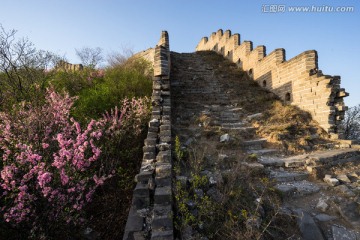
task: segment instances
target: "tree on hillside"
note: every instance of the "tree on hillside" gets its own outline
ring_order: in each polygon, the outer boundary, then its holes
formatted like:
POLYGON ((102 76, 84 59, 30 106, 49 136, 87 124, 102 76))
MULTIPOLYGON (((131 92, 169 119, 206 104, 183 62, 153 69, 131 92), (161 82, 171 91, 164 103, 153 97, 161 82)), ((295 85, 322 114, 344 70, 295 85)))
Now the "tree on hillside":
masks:
POLYGON ((14 98, 18 101, 26 99, 29 95, 32 88, 34 88, 34 84, 43 85, 45 81, 46 70, 55 65, 59 58, 54 54, 47 51, 37 50, 32 42, 26 38, 16 38, 17 30, 5 30, 0 23, 0 81, 1 91, 0 104, 2 104, 1 100, 12 98, 14 98))
POLYGON ((352 107, 346 112, 345 117, 342 124, 345 132, 344 131, 346 140, 347 139, 356 140, 360 140, 360 103, 359 105, 352 107))
POLYGON ((94 68, 100 64, 104 61, 103 52, 103 51, 100 47, 92 48, 88 47, 84 47, 80 49, 75 49, 76 53, 76 54, 80 59, 83 65, 87 67, 94 68))
POLYGON ((114 67, 125 64, 130 57, 134 55, 134 51, 132 49, 123 47, 122 52, 114 52, 108 55, 107 61, 110 66, 113 67, 114 67))

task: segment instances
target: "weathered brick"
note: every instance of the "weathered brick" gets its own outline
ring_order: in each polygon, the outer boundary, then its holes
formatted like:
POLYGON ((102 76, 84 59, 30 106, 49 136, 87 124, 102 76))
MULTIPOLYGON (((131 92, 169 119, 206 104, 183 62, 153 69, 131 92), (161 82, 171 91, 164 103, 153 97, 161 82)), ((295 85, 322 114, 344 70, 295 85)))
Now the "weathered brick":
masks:
POLYGON ((171 164, 167 163, 169 164, 163 163, 156 163, 156 167, 155 174, 156 172, 156 177, 163 178, 172 176, 171 175, 172 168, 171 164))
POLYGON ((145 146, 156 146, 157 142, 157 138, 146 138, 144 142, 145 146))
POLYGON ((170 204, 172 201, 172 194, 171 187, 169 186, 165 186, 161 187, 157 187, 155 190, 154 200, 155 204, 170 204))
POLYGON ((153 172, 155 171, 141 171, 140 173, 135 176, 135 181, 138 182, 145 184, 147 183, 149 179, 153 177, 153 172))

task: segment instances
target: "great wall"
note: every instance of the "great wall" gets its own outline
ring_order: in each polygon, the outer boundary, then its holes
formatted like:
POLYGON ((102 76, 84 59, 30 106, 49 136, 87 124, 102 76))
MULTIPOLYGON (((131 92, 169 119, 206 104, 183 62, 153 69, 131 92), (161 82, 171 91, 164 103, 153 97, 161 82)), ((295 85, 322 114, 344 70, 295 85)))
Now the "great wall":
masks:
POLYGON ((352 141, 341 140, 343 131, 340 124, 347 109, 342 98, 349 95, 340 86, 340 77, 325 75, 318 68, 318 53, 312 49, 286 61, 284 49, 277 49, 267 55, 265 46, 259 46, 254 49, 250 41, 240 42, 240 35, 220 30, 208 37, 201 39, 196 48, 197 53, 185 54, 170 52, 168 33, 164 31, 157 46, 137 54, 133 58, 144 58, 153 62, 154 69, 152 103, 153 109, 147 137, 143 149, 144 154, 141 169, 135 178, 136 184, 123 239, 210 239, 201 235, 197 229, 176 230, 174 222, 177 213, 174 204, 174 179, 188 183, 192 179, 185 172, 177 173, 174 169, 174 149, 175 137, 179 136, 182 148, 203 149, 204 156, 210 164, 202 169, 201 174, 209 178, 210 184, 206 189, 198 189, 202 196, 207 195, 219 204, 220 191, 215 187, 223 180, 223 175, 233 169, 225 167, 229 161, 245 161, 240 165, 247 169, 264 171, 275 183, 275 188, 285 196, 283 207, 284 211, 297 218, 299 232, 298 239, 360 239, 360 185, 359 146, 352 141), (248 114, 239 104, 246 96, 236 92, 236 81, 227 81, 234 76, 225 72, 219 75, 214 74, 220 67, 205 62, 206 54, 201 51, 211 51, 221 55, 242 70, 264 90, 257 90, 259 94, 275 94, 286 104, 294 105, 310 113, 312 117, 327 134, 328 142, 325 150, 311 151, 300 155, 288 156, 271 147, 264 138, 260 138, 250 121, 262 114, 248 114), (220 144, 217 137, 204 137, 204 128, 210 124, 221 131, 220 144), (221 147, 221 151, 217 150, 219 145, 236 140, 241 136, 240 144, 231 149, 221 147), (246 162, 246 154, 256 155, 257 162, 246 162), (206 116, 209 121, 198 122, 199 116, 206 116))
POLYGON ((240 45, 240 34, 231 35, 229 30, 223 34, 222 29, 211 35, 210 38, 204 37, 199 43, 196 48, 197 51, 211 50, 217 52, 236 64, 241 68, 249 73, 259 84, 275 93, 285 101, 290 102, 311 113, 313 117, 321 126, 325 130, 335 138, 341 137, 342 131, 339 127, 340 122, 343 118, 347 108, 344 104, 343 97, 349 96, 344 89, 340 89, 340 76, 334 76, 324 75, 318 68, 318 56, 315 50, 306 51, 287 61, 286 61, 284 49, 277 49, 266 55, 266 46, 259 46, 254 49, 251 41, 245 41, 240 45))

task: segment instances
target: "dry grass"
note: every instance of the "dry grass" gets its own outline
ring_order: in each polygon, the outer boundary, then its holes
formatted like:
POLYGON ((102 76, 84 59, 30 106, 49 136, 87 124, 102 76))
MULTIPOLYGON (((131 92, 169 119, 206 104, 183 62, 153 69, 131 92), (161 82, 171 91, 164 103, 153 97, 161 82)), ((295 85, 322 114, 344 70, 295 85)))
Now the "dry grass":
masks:
POLYGON ((311 119, 311 115, 295 106, 285 104, 278 100, 273 102, 270 108, 264 112, 262 118, 252 122, 254 126, 258 127, 257 133, 262 136, 267 138, 269 142, 275 143, 282 147, 283 150, 288 153, 297 153, 314 150, 321 148, 327 143, 327 135, 325 131, 319 127, 317 123, 311 119))

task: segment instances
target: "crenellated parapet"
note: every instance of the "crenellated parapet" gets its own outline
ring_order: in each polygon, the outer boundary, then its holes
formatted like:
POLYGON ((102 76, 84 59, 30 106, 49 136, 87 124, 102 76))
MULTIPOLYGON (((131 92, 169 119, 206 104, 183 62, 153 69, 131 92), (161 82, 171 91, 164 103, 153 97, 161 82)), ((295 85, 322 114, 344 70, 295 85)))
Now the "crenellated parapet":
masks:
POLYGON ((284 49, 276 49, 267 55, 265 46, 257 46, 254 50, 252 41, 245 41, 241 43, 239 34, 231 34, 230 30, 225 31, 219 30, 215 33, 212 33, 210 37, 205 37, 201 39, 196 48, 196 51, 214 51, 222 55, 239 66, 243 70, 248 72, 249 76, 261 86, 268 89, 276 94, 283 100, 311 113, 313 119, 317 121, 322 128, 329 133, 330 138, 341 138, 343 131, 340 126, 341 121, 344 117, 347 107, 345 106, 343 98, 349 95, 344 89, 340 87, 340 76, 335 76, 325 75, 318 68, 318 56, 315 50, 306 51, 287 61, 284 49))
POLYGON ((72 64, 62 60, 60 60, 56 66, 56 70, 64 71, 68 72, 79 71, 83 70, 83 65, 81 64, 72 64))

